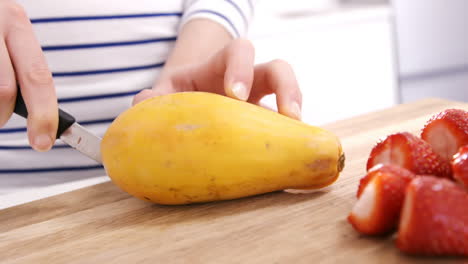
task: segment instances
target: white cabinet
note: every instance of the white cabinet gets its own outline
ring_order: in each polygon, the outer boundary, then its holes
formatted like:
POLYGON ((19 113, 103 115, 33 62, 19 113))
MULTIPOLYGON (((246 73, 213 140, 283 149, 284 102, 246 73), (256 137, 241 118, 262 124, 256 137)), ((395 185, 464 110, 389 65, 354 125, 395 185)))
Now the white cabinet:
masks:
POLYGON ((396 41, 396 45, 398 52, 398 68, 402 102, 435 96, 450 99, 468 101, 468 0, 410 0, 393 0, 392 4, 394 9, 396 41))
MULTIPOLYGON (((312 124, 322 124, 395 105, 397 100, 396 80, 392 36, 391 18, 389 8, 382 6, 380 7, 336 10, 332 12, 320 14, 307 13, 291 17, 266 15, 259 13, 251 31, 251 37, 256 48, 256 62, 263 62, 278 58, 288 61, 293 67, 303 94, 303 121, 312 124)), ((266 101, 270 106, 275 104, 274 99, 270 97, 266 101)))

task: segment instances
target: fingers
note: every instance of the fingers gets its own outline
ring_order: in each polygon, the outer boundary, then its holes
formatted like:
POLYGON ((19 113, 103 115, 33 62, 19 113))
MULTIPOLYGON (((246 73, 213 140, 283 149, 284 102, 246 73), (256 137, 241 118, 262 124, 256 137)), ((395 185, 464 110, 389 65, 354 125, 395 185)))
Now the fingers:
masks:
POLYGON ((251 43, 246 40, 234 40, 228 45, 209 58, 204 62, 196 63, 173 69, 166 69, 164 76, 161 76, 161 80, 156 83, 152 90, 144 90, 135 96, 132 104, 134 105, 150 97, 178 92, 193 91, 202 91, 216 93, 226 95, 236 99, 246 101, 249 96, 253 80, 254 58, 254 49, 251 43))
POLYGON ((283 114, 296 119, 300 120, 301 118, 302 95, 299 86, 292 68, 289 64, 281 60, 277 60, 256 66, 255 71, 255 79, 253 84, 252 93, 249 101, 257 104, 264 96, 272 93, 276 94, 276 99, 279 113, 283 114))
POLYGON ((178 92, 178 91, 174 89, 174 86, 170 80, 164 80, 158 82, 153 89, 145 89, 138 93, 133 99, 132 106, 137 104, 149 98, 156 96, 169 94, 173 93, 178 92))
POLYGON ((233 41, 214 56, 200 69, 214 73, 215 75, 223 77, 223 84, 224 92, 227 96, 241 100, 246 101, 249 96, 253 80, 254 72, 253 73, 254 65, 254 48, 250 41, 239 39, 233 41))
POLYGON ((145 89, 143 90, 134 96, 132 103, 132 106, 137 104, 143 101, 148 98, 152 97, 153 91, 154 90, 149 89, 145 89))
POLYGON ((9 52, 12 63, 16 73, 16 77, 19 82, 24 100, 28 110, 28 135, 30 143, 35 150, 42 151, 49 150, 55 140, 58 123, 58 106, 52 76, 47 64, 39 43, 34 34, 31 23, 23 10, 16 6, 10 14, 10 23, 5 34, 6 45, 9 52))
POLYGON ((250 42, 242 40, 235 41, 228 47, 224 57, 226 70, 225 69, 224 84, 224 88, 227 95, 234 98, 245 101, 248 99, 252 85, 254 74, 254 48, 250 42))
POLYGON ((246 40, 235 40, 206 61, 174 70, 169 74, 165 74, 152 90, 145 90, 136 95, 133 102, 133 105, 153 96, 162 95, 176 92, 191 91, 202 91, 223 94, 239 100, 248 101, 252 103, 259 104, 260 99, 269 94, 275 93, 277 101, 278 110, 280 113, 299 120, 301 119, 301 114, 302 96, 293 70, 289 64, 281 60, 277 60, 254 67, 254 48, 250 42, 246 40))
POLYGON ((211 69, 215 76, 224 76, 224 91, 227 96, 241 100, 248 100, 257 104, 261 98, 267 94, 276 93, 278 110, 280 113, 296 119, 301 119, 301 114, 302 96, 292 68, 289 64, 281 60, 277 60, 254 67, 254 47, 249 41, 240 39, 234 41, 219 52, 211 59, 208 62, 197 75, 204 76, 207 68, 211 69))
POLYGON ((14 71, 8 53, 5 43, 0 38, 0 127, 2 127, 9 119, 13 112, 16 95, 16 83, 14 71))

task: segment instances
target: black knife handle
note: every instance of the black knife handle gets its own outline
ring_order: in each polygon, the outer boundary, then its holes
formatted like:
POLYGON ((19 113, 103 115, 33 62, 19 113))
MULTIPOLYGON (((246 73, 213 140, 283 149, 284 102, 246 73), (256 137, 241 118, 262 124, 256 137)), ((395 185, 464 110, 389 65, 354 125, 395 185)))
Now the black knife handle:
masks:
MULTIPOLYGON (((62 110, 59 107, 59 120, 57 133, 56 138, 59 138, 65 130, 66 130, 76 121, 74 117, 66 112, 62 110)), ((27 108, 23 99, 20 89, 18 85, 17 90, 16 102, 15 104, 14 113, 15 113, 25 118, 29 117, 28 116, 28 113, 27 108)))

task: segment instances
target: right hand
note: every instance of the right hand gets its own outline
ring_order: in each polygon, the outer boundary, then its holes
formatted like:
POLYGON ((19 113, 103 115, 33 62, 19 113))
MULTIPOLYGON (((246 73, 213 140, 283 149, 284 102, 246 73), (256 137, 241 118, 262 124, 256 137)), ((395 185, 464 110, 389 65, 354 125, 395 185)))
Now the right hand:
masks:
POLYGON ((21 5, 12 0, 0 0, 0 127, 4 126, 11 116, 13 111, 16 98, 17 83, 20 84, 21 90, 28 112, 27 128, 30 145, 36 150, 41 151, 46 151, 51 148, 56 138, 56 134, 58 123, 58 105, 52 75, 50 71, 38 40, 35 36, 32 25, 25 11, 21 5))

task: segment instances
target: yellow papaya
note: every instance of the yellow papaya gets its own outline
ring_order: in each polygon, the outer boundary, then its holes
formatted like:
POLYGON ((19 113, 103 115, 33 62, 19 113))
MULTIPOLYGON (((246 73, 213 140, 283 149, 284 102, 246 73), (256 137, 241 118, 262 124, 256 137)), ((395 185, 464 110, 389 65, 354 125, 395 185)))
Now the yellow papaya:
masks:
POLYGON ((106 171, 112 182, 128 193, 138 198, 160 204, 185 204, 232 199, 287 189, 311 189, 324 187, 333 183, 337 178, 344 165, 344 155, 340 141, 333 133, 252 104, 215 94, 202 92, 181 92, 148 99, 130 108, 118 116, 106 131, 101 144, 103 163, 106 171))

